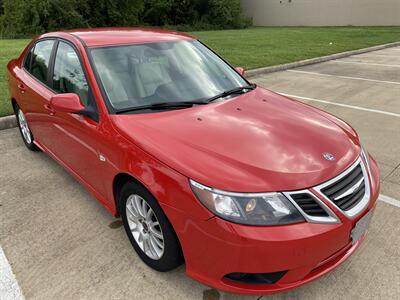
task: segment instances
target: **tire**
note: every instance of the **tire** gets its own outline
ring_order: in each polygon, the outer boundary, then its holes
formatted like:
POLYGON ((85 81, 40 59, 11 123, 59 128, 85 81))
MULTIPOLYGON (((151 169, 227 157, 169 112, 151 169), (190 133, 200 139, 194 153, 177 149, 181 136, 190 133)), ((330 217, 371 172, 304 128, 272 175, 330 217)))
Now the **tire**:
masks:
POLYGON ((119 204, 119 210, 124 226, 125 230, 132 245, 135 250, 144 263, 156 270, 162 272, 166 272, 175 269, 183 263, 183 255, 179 241, 173 228, 156 199, 142 186, 134 182, 128 182, 121 189, 119 204), (149 216, 147 219, 143 216, 149 216))
POLYGON ((32 133, 25 118, 24 114, 17 104, 14 105, 14 110, 16 117, 18 126, 20 133, 25 145, 29 150, 33 151, 37 151, 41 150, 34 144, 34 138, 32 133))

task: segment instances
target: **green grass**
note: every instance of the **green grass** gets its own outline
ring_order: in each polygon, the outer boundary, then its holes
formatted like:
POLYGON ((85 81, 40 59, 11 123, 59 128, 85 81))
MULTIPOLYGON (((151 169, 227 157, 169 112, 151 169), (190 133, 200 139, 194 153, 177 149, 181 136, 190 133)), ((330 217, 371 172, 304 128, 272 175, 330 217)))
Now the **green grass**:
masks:
POLYGON ((8 89, 7 70, 7 64, 12 58, 17 58, 25 47, 29 42, 29 40, 24 40, 20 39, 16 40, 0 40, 0 117, 3 116, 9 115, 13 113, 10 101, 9 93, 8 89))
POLYGON ((191 33, 210 46, 223 57, 227 59, 232 65, 245 67, 246 69, 250 69, 286 63, 352 50, 359 49, 371 46, 393 42, 400 41, 400 27, 289 27, 256 27, 251 29, 241 30, 235 30, 195 32, 191 33))
MULTIPOLYGON (((240 66, 250 69, 280 64, 362 48, 391 42, 400 41, 400 27, 293 27, 255 27, 250 29, 240 30, 190 32, 211 47, 233 65, 240 66)), ((6 77, 6 65, 9 60, 18 56, 29 40, 0 40, 0 116, 12 114, 12 109, 10 105, 6 77)))

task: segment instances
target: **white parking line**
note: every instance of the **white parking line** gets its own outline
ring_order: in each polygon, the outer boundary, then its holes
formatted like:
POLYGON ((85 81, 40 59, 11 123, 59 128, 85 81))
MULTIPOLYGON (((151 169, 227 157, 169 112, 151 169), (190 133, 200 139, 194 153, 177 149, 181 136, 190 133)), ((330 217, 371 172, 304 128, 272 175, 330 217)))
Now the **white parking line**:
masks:
POLYGON ((373 82, 381 83, 392 84, 400 85, 400 82, 389 81, 385 81, 372 79, 357 77, 344 76, 338 75, 334 75, 321 73, 305 71, 297 70, 287 70, 287 72, 300 73, 316 75, 320 76, 333 77, 341 78, 345 79, 358 80, 373 82))
POLYGON ((358 110, 370 112, 382 114, 394 117, 400 118, 400 114, 389 112, 378 110, 361 107, 357 106, 344 104, 335 102, 332 102, 324 100, 306 97, 296 95, 292 95, 275 91, 277 93, 284 96, 292 98, 296 98, 305 100, 318 102, 333 105, 338 106, 355 109, 358 110))
POLYGON ((355 64, 360 64, 369 65, 380 66, 389 67, 400 68, 400 64, 393 64, 395 65, 389 64, 382 64, 376 63, 358 62, 347 61, 339 60, 334 60, 330 62, 334 62, 340 63, 355 64))
POLYGON ((351 57, 348 58, 363 58, 371 56, 380 57, 387 57, 400 58, 400 56, 398 55, 382 54, 377 54, 379 53, 373 54, 367 53, 369 54, 363 54, 351 57))
POLYGON ((395 206, 400 208, 400 201, 390 197, 384 195, 380 195, 378 199, 379 200, 391 205, 395 206))
POLYGON ((14 275, 2 248, 0 247, 0 300, 23 300, 25 299, 23 295, 16 279, 14 275))

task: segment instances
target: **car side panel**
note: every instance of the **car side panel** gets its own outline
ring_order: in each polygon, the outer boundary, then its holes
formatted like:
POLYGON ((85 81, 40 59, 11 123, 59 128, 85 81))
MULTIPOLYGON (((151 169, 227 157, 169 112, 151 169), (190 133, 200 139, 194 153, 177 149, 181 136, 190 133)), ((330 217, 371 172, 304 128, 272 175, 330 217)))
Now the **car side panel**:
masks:
POLYGON ((160 203, 164 203, 177 208, 196 219, 208 219, 213 216, 200 202, 195 199, 189 185, 188 178, 165 165, 152 156, 141 149, 115 131, 109 119, 108 120, 103 122, 101 126, 102 138, 98 140, 98 151, 104 156, 104 160, 101 166, 101 175, 103 179, 107 193, 106 197, 109 204, 113 206, 114 213, 117 214, 117 209, 115 205, 115 197, 113 187, 114 180, 117 175, 122 173, 129 175, 138 181, 149 190, 160 203))
POLYGON ((105 192, 105 188, 99 165, 99 157, 96 146, 96 140, 101 138, 97 129, 97 124, 93 121, 83 116, 53 111, 50 107, 50 99, 55 93, 50 89, 36 79, 22 67, 23 59, 25 54, 35 40, 28 45, 19 58, 11 61, 8 65, 9 86, 11 98, 15 100, 24 113, 28 122, 36 143, 41 149, 61 164, 89 189, 102 204, 112 211, 104 197, 105 192), (25 90, 21 91, 19 88, 18 85, 23 85, 25 90))

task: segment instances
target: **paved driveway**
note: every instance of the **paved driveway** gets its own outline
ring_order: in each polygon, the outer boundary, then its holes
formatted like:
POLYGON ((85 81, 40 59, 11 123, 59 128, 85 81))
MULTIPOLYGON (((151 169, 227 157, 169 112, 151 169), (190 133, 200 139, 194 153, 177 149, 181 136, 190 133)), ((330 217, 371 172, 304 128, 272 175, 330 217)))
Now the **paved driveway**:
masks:
MULTIPOLYGON (((0 242, 26 299, 246 299, 242 297, 219 293, 184 276, 184 267, 166 274, 153 272, 143 264, 133 251, 119 221, 110 216, 70 175, 43 153, 33 153, 25 149, 16 129, 0 131, 0 242)), ((293 298, 308 299, 400 299, 400 206, 400 164, 400 48, 393 48, 258 77, 251 80, 269 89, 286 94, 335 114, 352 124, 358 131, 365 145, 378 161, 382 172, 382 199, 378 205, 367 240, 355 255, 340 267, 321 279, 296 290, 272 297, 279 299, 293 298)))

